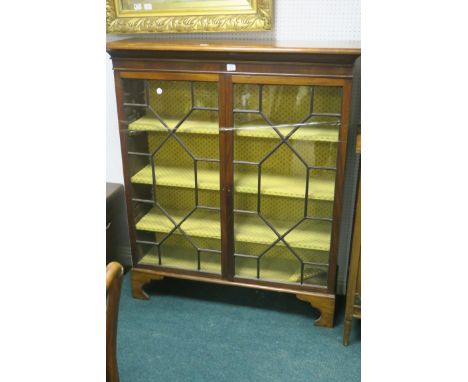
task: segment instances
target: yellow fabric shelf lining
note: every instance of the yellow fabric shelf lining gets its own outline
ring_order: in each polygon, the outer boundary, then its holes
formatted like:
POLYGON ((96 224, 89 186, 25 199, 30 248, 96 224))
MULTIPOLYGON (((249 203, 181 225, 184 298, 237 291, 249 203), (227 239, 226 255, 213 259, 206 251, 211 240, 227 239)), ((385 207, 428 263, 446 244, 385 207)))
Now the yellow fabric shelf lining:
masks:
MULTIPOLYGON (((276 259, 261 260, 262 264, 260 274, 260 278, 265 280, 293 282, 300 282, 300 268, 296 267, 291 267, 291 264, 283 264, 276 259)), ((161 255, 161 266, 193 270, 197 270, 197 256, 183 248, 169 248, 161 255)), ((214 256, 209 260, 203 259, 200 263, 200 271, 218 274, 221 274, 220 254, 218 258, 214 256)), ((251 278, 256 278, 257 270, 255 263, 240 263, 236 261, 236 276, 251 278)), ((313 272, 307 272, 304 276, 304 280, 307 284, 308 279, 315 278, 321 278, 320 282, 315 281, 315 284, 326 284, 326 278, 327 272, 316 268, 313 272)), ((146 265, 159 266, 159 260, 156 254, 149 253, 145 255, 140 259, 139 264, 146 265)))
MULTIPOLYGON (((261 186, 261 194, 266 195, 297 198, 304 198, 305 194, 305 175, 301 178, 285 175, 262 173, 261 186)), ((194 169, 171 166, 165 166, 155 165, 156 184, 160 186, 168 186, 186 188, 194 188, 194 169)), ((309 198, 319 200, 330 201, 334 201, 334 193, 335 179, 331 176, 315 176, 311 175, 309 183, 309 198)), ((254 172, 236 172, 234 178, 234 188, 235 192, 240 193, 257 194, 258 188, 258 175, 254 172)), ((219 180, 219 171, 212 169, 199 168, 197 171, 198 175, 198 185, 199 189, 218 191, 220 189, 219 180)), ((152 170, 151 165, 148 165, 131 177, 132 183, 143 184, 152 184, 152 170)))
MULTIPOLYGON (((161 266, 197 270, 198 263, 196 254, 192 251, 187 251, 187 248, 168 247, 162 250, 161 259, 161 266)), ((220 274, 221 272, 221 254, 212 254, 209 260, 205 257, 201 257, 201 271, 220 274)), ((159 265, 159 260, 156 254, 150 253, 145 255, 140 259, 139 264, 148 265, 159 265)))
MULTIPOLYGON (((177 129, 177 133, 204 134, 215 135, 219 134, 218 120, 213 121, 198 119, 191 119, 190 117, 177 129)), ((128 129, 131 130, 156 132, 168 132, 167 128, 156 118, 151 116, 144 116, 129 124, 128 129)), ((181 120, 170 118, 165 118, 164 121, 169 128, 173 129, 181 120)))
MULTIPOLYGON (((291 247, 323 251, 329 251, 330 247, 331 231, 331 222, 313 221, 308 220, 297 227, 284 238, 291 247)), ((254 215, 236 214, 234 227, 235 241, 260 244, 270 244, 277 240, 276 234, 258 217, 254 215)), ((207 210, 197 209, 181 226, 182 230, 190 237, 196 237, 220 239, 221 235, 219 213, 207 210)), ((137 222, 136 229, 140 230, 164 233, 170 232, 174 227, 171 221, 156 207, 152 209, 137 222)), ((281 234, 290 228, 290 224, 286 225, 283 221, 271 220, 268 222, 281 234)), ((183 212, 173 211, 169 214, 177 223, 181 221, 185 215, 183 212)), ((281 241, 278 245, 284 245, 281 241)), ((175 233, 180 234, 177 229, 175 233)))
MULTIPOLYGON (((169 248, 161 257, 161 264, 162 266, 186 269, 197 270, 197 258, 192 253, 188 253, 186 249, 169 248)), ((265 267, 267 269, 261 272, 261 279, 268 279, 282 281, 296 282, 300 280, 300 275, 298 276, 296 271, 291 271, 291 267, 275 268, 277 269, 271 270, 267 263, 265 267)), ((253 264, 236 264, 236 274, 243 277, 256 278, 257 270, 253 264)), ((201 267, 200 271, 205 271, 213 273, 221 273, 221 268, 220 261, 216 262, 205 262, 200 263, 201 267)), ((159 265, 159 261, 157 256, 153 254, 147 254, 139 260, 139 264, 148 265, 159 265)), ((272 265, 278 265, 278 263, 274 260, 272 265)))
MULTIPOLYGON (((262 258, 260 261, 260 279, 273 281, 300 282, 301 276, 299 262, 278 258, 274 259, 270 258, 262 258)), ((185 248, 171 246, 161 250, 161 265, 167 267, 194 270, 198 270, 198 265, 196 253, 185 248)), ((235 267, 235 275, 241 277, 256 279, 257 274, 256 261, 247 262, 240 258, 236 258, 235 267)), ((200 267, 200 271, 218 274, 221 273, 221 254, 212 254, 208 257, 201 255, 200 267)), ((304 282, 319 285, 326 285, 327 279, 327 271, 326 267, 315 267, 304 271, 304 282)), ((159 259, 155 253, 148 252, 139 260, 139 264, 146 265, 159 266, 159 259)))
MULTIPOLYGON (((289 139, 290 140, 318 141, 325 142, 338 142, 339 134, 338 128, 334 128, 317 125, 306 125, 299 128, 289 139)), ((236 125, 235 135, 241 137, 265 138, 270 139, 280 139, 279 135, 262 119, 258 119, 247 123, 236 125)), ((177 131, 180 134, 198 134, 219 135, 219 125, 217 120, 189 118, 181 124, 177 131)), ((129 124, 129 130, 163 132, 168 132, 164 126, 157 118, 150 116, 144 116, 139 119, 129 124)), ((177 125, 181 120, 165 118, 164 122, 171 128, 177 125)), ((278 130, 284 135, 288 134, 292 127, 280 127, 278 130)))
MULTIPOLYGON (((293 264, 289 261, 285 261, 280 259, 262 259, 260 269, 260 279, 276 281, 300 282, 301 277, 299 263, 293 264)), ((256 279, 257 273, 257 269, 254 262, 238 261, 243 259, 236 258, 235 269, 235 276, 256 279)), ((304 283, 311 283, 317 285, 326 285, 327 279, 327 271, 318 267, 310 271, 304 271, 304 283)))

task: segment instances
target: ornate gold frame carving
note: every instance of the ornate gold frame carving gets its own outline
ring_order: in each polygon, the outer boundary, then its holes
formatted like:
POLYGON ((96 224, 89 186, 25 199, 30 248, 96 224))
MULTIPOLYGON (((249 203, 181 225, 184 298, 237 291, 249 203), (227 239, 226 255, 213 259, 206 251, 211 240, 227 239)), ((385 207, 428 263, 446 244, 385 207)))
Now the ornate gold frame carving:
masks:
POLYGON ((155 13, 137 15, 133 12, 127 11, 125 15, 120 15, 117 7, 121 0, 106 0, 106 27, 107 33, 117 34, 122 33, 182 33, 205 32, 230 32, 253 31, 261 31, 270 30, 272 26, 272 0, 252 0, 253 7, 251 12, 235 13, 227 7, 225 15, 218 12, 208 12, 205 14, 187 14, 187 11, 172 15, 155 15, 155 13))

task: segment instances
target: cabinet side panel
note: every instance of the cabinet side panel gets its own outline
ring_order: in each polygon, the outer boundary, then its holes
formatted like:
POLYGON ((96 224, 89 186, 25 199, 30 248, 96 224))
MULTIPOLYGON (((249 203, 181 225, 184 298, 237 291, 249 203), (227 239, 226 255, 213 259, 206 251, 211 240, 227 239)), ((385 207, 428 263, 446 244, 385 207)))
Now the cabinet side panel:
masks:
POLYGON ((343 204, 343 197, 344 175, 347 143, 349 123, 350 104, 351 94, 351 81, 346 81, 343 87, 342 108, 342 114, 341 127, 339 135, 339 143, 337 163, 337 174, 335 182, 335 198, 333 215, 334 217, 332 232, 332 237, 330 255, 330 265, 328 277, 328 291, 331 293, 335 293, 336 285, 337 263, 337 259, 339 244, 340 223, 343 204))

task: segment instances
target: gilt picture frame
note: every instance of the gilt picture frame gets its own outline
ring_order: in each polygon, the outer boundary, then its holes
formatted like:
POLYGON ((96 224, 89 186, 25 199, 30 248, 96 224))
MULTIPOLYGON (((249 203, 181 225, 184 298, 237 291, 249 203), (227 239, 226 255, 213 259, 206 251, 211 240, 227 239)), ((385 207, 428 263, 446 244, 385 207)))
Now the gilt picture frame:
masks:
POLYGON ((176 33, 264 31, 272 29, 273 0, 106 0, 106 31, 110 34, 159 33, 176 33))

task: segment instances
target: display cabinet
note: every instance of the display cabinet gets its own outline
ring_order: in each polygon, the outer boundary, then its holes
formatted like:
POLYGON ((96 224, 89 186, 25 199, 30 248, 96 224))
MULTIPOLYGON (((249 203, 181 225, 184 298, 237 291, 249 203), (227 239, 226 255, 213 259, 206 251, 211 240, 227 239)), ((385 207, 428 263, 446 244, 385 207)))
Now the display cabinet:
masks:
POLYGON ((333 325, 338 242, 348 126, 353 61, 361 54, 359 48, 347 46, 320 48, 310 46, 299 47, 273 44, 259 46, 252 43, 154 41, 133 39, 108 43, 107 49, 113 60, 133 264, 132 287, 134 298, 149 298, 142 286, 152 280, 173 277, 293 293, 321 311, 316 324, 329 327, 333 325))

